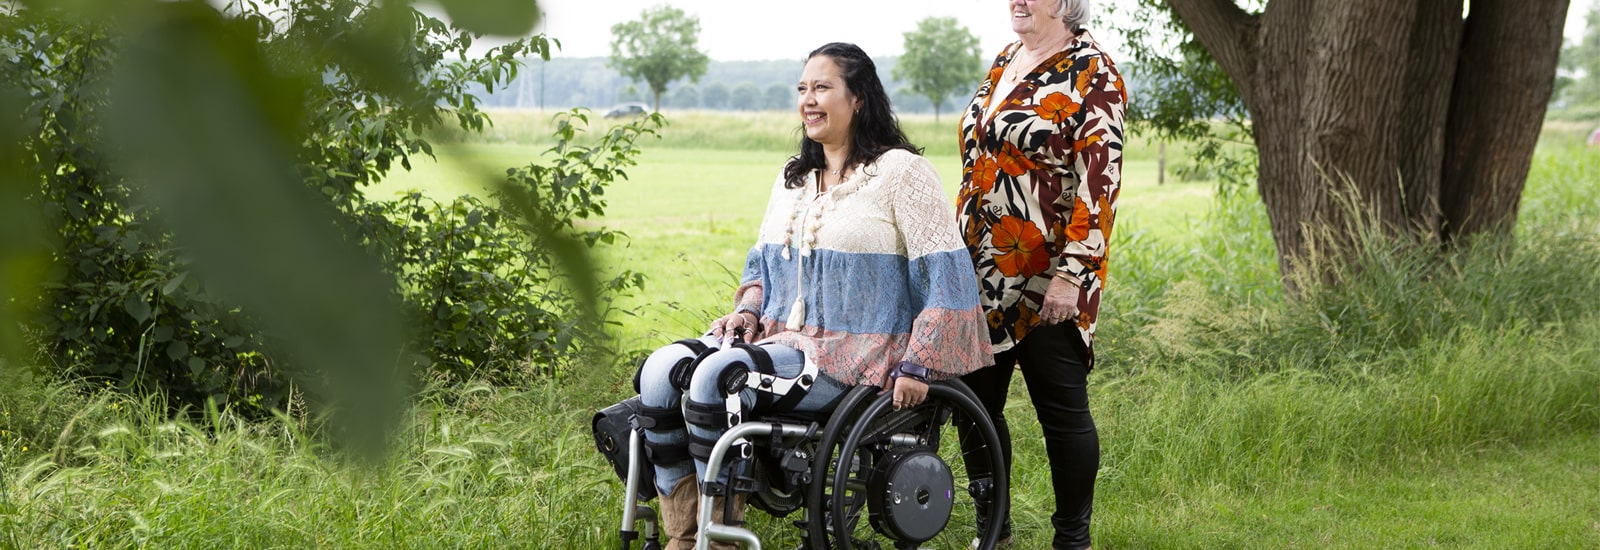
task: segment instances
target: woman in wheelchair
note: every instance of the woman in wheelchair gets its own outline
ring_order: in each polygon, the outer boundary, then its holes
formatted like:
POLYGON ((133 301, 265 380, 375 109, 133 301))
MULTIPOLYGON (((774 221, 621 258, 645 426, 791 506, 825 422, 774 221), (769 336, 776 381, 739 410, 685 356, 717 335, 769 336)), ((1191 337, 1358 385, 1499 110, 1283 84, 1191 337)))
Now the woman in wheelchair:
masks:
MULTIPOLYGON (((749 251, 731 313, 713 321, 705 335, 659 348, 643 362, 636 381, 643 409, 638 418, 661 503, 661 518, 673 548, 691 548, 696 537, 700 487, 695 480, 705 478, 706 462, 717 439, 730 428, 755 415, 830 411, 853 386, 872 385, 892 393, 894 409, 917 406, 928 396, 930 380, 952 379, 991 363, 991 349, 970 258, 937 172, 901 131, 872 59, 853 44, 831 43, 810 52, 798 84, 798 113, 804 130, 797 155, 788 160, 775 180, 756 244, 749 251)), ((734 505, 715 498, 717 523, 740 520, 741 494, 718 487, 707 495, 730 495, 734 505), (734 517, 720 517, 723 509, 736 510, 734 517)))

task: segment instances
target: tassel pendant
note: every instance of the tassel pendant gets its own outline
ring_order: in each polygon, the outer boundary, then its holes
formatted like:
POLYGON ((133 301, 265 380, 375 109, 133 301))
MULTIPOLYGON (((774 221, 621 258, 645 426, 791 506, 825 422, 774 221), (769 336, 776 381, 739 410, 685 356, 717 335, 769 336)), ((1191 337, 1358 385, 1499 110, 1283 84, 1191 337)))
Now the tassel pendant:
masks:
POLYGON ((786 328, 791 331, 798 331, 802 328, 805 318, 805 304, 802 297, 797 297, 791 307, 791 311, 787 319, 786 328))

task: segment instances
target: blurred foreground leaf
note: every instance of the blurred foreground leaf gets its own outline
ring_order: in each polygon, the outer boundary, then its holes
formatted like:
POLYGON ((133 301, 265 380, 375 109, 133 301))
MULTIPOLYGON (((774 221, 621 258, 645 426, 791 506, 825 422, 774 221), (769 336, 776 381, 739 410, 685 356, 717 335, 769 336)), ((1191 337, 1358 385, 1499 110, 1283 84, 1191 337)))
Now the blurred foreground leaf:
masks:
POLYGON ((336 406, 334 420, 342 441, 365 451, 378 451, 402 401, 410 367, 401 362, 402 329, 389 278, 375 259, 342 237, 333 208, 294 176, 292 152, 301 133, 301 102, 314 79, 274 74, 248 33, 203 4, 181 2, 153 6, 147 18, 130 29, 127 47, 112 81, 110 137, 132 179, 158 209, 177 242, 194 258, 196 272, 220 294, 248 308, 266 324, 299 366, 296 377, 317 401, 336 406))
POLYGON ((436 0, 444 9, 454 24, 466 30, 489 35, 512 36, 521 36, 530 33, 540 18, 540 11, 535 0, 436 0))
MULTIPOLYGON (((0 85, 0 150, 0 357, 23 358, 28 356, 19 328, 22 321, 30 316, 38 301, 36 290, 48 277, 51 248, 43 215, 36 202, 29 199, 30 187, 25 166, 23 115, 26 103, 25 94, 16 87, 12 78, 0 85)), ((25 360, 12 364, 26 364, 25 360)), ((11 363, 0 360, 0 365, 11 363)))

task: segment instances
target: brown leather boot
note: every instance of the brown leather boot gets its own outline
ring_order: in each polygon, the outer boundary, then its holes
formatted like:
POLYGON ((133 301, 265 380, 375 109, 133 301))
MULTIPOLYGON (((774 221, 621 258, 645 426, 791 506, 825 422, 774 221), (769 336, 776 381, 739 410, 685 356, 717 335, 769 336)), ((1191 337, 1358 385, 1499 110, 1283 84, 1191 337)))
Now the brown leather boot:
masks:
POLYGON ((670 539, 665 550, 690 550, 694 548, 698 531, 698 506, 700 496, 697 483, 693 475, 689 475, 680 480, 669 492, 659 496, 663 531, 670 539))
MULTIPOLYGON (((736 493, 732 498, 732 512, 728 517, 724 517, 724 504, 728 497, 714 497, 712 501, 713 507, 712 512, 713 522, 720 524, 737 524, 742 523, 745 517, 745 503, 748 493, 736 493)), ((731 542, 714 542, 709 543, 709 548, 713 550, 738 550, 739 544, 731 542)))

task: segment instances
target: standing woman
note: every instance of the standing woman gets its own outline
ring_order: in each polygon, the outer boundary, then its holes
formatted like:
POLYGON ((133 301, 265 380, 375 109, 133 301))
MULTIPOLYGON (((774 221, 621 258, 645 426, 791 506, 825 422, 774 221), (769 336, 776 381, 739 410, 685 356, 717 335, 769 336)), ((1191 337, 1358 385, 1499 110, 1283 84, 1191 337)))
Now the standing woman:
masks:
MULTIPOLYGON (((1123 81, 1109 57, 1082 27, 1090 21, 1090 0, 1011 0, 1007 6, 1012 27, 1020 39, 999 53, 964 114, 961 126, 963 178, 957 201, 959 221, 977 273, 983 307, 995 356, 995 364, 962 377, 986 407, 1003 441, 1008 471, 1011 463, 1010 435, 1003 408, 1014 368, 1022 372, 1045 439, 1056 502, 1053 548, 1074 550, 1089 547, 1093 488, 1099 465, 1099 441, 1088 403, 1087 374, 1094 366, 1093 339, 1107 267, 1107 247, 1120 188, 1125 94, 1123 81)), ((1002 541, 1010 541, 1010 518, 1000 525, 1002 541)), ((974 497, 982 503, 986 487, 973 486, 974 497)), ((983 471, 988 465, 969 465, 969 470, 983 471)))

